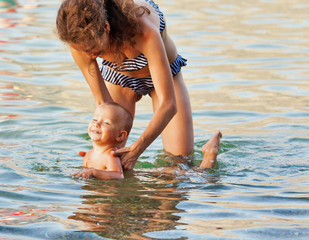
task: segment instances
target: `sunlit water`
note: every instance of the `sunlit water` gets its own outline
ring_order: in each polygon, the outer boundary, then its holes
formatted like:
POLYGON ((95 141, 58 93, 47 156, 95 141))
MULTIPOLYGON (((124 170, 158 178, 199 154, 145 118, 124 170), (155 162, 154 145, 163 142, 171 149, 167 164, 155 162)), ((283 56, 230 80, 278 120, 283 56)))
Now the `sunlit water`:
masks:
MULTIPOLYGON (((121 181, 82 180, 72 179, 71 174, 78 171, 83 159, 77 156, 77 151, 90 149, 91 144, 87 136, 87 126, 94 108, 93 98, 83 77, 73 62, 66 46, 58 40, 54 32, 56 14, 60 1, 48 0, 1 0, 0 21, 0 186, 0 239, 254 239, 309 239, 309 185, 308 181, 309 159, 309 4, 307 0, 198 0, 158 1, 167 19, 169 32, 175 41, 181 54, 188 59, 188 65, 183 72, 191 97, 195 132, 195 152, 192 158, 196 165, 202 159, 201 146, 217 129, 221 129, 223 136, 218 165, 213 171, 197 172, 189 168, 185 174, 168 175, 148 166, 165 166, 180 161, 164 155, 160 139, 156 140, 139 159, 138 169, 121 181)), ((146 127, 152 113, 150 98, 146 97, 138 103, 136 119, 129 143, 133 143, 146 127)))

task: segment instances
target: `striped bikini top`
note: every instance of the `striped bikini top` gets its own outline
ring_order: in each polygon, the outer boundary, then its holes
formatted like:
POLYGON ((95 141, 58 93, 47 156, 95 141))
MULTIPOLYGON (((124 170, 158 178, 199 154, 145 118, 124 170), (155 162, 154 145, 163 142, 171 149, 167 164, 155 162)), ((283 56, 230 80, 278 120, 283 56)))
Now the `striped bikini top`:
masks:
MULTIPOLYGON (((123 71, 121 72, 128 71, 136 71, 141 69, 145 67, 148 63, 148 61, 146 57, 141 53, 139 56, 133 59, 126 59, 120 64, 113 62, 108 61, 103 59, 102 65, 108 66, 116 71, 123 71)), ((153 0, 145 0, 145 2, 149 3, 156 11, 158 13, 160 20, 160 32, 162 32, 165 28, 165 22, 163 14, 160 10, 157 4, 154 3, 153 0)))

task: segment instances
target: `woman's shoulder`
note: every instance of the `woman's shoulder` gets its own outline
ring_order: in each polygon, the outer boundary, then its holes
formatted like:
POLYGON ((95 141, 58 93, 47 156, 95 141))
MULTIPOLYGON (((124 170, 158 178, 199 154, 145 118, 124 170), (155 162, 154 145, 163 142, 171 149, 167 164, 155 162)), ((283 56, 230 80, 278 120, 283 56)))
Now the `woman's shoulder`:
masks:
POLYGON ((160 30, 160 18, 157 12, 156 11, 147 1, 143 0, 134 0, 135 4, 141 7, 144 7, 148 9, 149 11, 150 12, 145 12, 139 17, 141 29, 142 30, 141 33, 147 33, 147 31, 160 30))

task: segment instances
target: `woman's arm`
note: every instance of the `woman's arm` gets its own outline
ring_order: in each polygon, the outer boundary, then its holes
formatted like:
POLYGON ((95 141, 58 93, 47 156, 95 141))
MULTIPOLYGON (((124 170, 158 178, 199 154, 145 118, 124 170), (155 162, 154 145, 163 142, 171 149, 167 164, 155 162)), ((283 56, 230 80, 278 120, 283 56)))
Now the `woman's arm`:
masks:
POLYGON ((122 162, 124 169, 132 169, 141 153, 158 137, 176 113, 177 112, 175 92, 174 87, 173 80, 165 48, 157 25, 151 23, 147 17, 143 20, 143 34, 137 38, 135 47, 147 57, 150 71, 156 93, 159 101, 159 105, 146 129, 137 141, 129 147, 117 150, 114 154, 121 157, 122 162))
POLYGON ((71 53, 75 62, 80 69, 84 76, 93 94, 95 101, 96 105, 98 105, 104 102, 113 102, 113 101, 107 89, 96 61, 96 59, 92 59, 88 57, 86 53, 77 50, 71 47, 70 46, 71 53))
POLYGON ((161 133, 169 122, 177 112, 175 92, 174 88, 173 79, 165 48, 162 40, 161 36, 158 31, 152 29, 148 29, 148 31, 144 33, 143 40, 143 44, 141 44, 140 49, 144 54, 148 60, 148 64, 150 72, 156 93, 159 101, 159 105, 152 118, 148 126, 144 132, 139 139, 143 145, 150 145, 161 133))

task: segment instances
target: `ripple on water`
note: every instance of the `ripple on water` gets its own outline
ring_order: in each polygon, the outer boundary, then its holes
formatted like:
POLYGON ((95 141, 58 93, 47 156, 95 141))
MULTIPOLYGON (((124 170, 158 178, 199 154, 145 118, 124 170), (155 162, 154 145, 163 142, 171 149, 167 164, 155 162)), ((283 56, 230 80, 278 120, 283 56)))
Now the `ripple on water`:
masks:
POLYGON ((53 222, 55 223, 40 223, 28 224, 24 226, 0 226, 1 236, 11 238, 13 232, 18 238, 19 236, 25 239, 77 239, 75 240, 84 239, 106 239, 99 237, 96 233, 78 232, 73 231, 75 230, 66 229, 59 223, 53 222))
MULTIPOLYGON (((197 166, 203 157, 201 148, 214 129, 224 129, 217 165, 213 170, 200 171, 188 170, 184 173, 168 174, 156 168, 157 164, 168 167, 175 165, 172 159, 164 154, 160 139, 156 140, 139 159, 140 168, 126 174, 123 181, 111 181, 94 179, 86 181, 71 178, 71 174, 81 170, 82 159, 75 152, 92 148, 87 132, 87 127, 94 105, 92 96, 82 76, 70 55, 68 47, 58 41, 53 33, 58 4, 51 0, 46 0, 37 5, 32 1, 21 1, 10 11, 1 9, 0 76, 0 237, 11 239, 124 239, 129 236, 133 239, 147 238, 162 239, 308 239, 308 128, 308 42, 309 6, 306 0, 284 1, 239 1, 232 4, 230 0, 204 1, 159 1, 165 10, 168 29, 180 52, 188 61, 188 66, 182 70, 192 99, 193 118, 195 127, 195 151, 191 159, 197 166)), ((152 116, 152 106, 142 100, 138 102, 134 129, 128 143, 133 144, 143 132, 152 116)))
POLYGON ((299 240, 304 239, 302 240, 308 239, 309 235, 309 231, 307 228, 303 228, 293 227, 287 229, 287 227, 277 227, 273 226, 275 227, 268 227, 248 229, 244 232, 240 231, 235 231, 235 233, 239 234, 239 238, 245 237, 256 238, 261 239, 259 238, 272 239, 301 239, 299 240))

